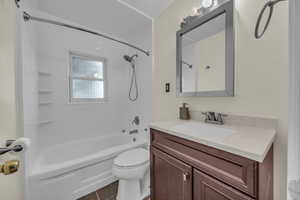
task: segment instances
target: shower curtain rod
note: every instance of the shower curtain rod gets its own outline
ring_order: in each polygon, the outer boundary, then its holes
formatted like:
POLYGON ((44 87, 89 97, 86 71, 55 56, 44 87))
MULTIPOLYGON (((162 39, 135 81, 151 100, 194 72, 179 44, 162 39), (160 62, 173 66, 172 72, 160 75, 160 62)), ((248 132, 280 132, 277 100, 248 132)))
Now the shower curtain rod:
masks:
POLYGON ((114 38, 100 33, 83 28, 68 24, 52 20, 36 17, 32 16, 26 12, 23 12, 23 17, 25 22, 32 20, 35 21, 46 23, 50 24, 64 27, 80 31, 85 32, 102 37, 116 42, 127 46, 137 50, 143 53, 148 56, 150 56, 150 51, 147 51, 140 48, 136 46, 131 44, 114 38))

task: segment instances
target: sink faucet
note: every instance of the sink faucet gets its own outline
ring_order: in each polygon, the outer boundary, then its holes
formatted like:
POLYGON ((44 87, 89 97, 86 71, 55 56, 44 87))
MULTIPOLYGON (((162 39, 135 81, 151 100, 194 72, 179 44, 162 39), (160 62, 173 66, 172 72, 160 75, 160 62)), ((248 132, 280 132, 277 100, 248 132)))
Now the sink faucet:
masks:
POLYGON ((227 115, 220 113, 217 114, 217 116, 215 112, 202 112, 202 113, 205 117, 205 123, 214 124, 220 125, 224 125, 224 122, 223 117, 226 117, 227 115))

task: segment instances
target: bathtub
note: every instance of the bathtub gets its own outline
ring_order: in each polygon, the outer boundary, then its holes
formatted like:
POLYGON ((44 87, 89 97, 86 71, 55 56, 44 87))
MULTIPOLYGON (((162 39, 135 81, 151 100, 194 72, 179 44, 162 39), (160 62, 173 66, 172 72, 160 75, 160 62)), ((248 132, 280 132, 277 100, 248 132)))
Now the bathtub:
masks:
POLYGON ((75 200, 107 185, 117 180, 112 174, 112 169, 113 159, 120 153, 130 149, 140 147, 147 148, 148 144, 145 138, 141 136, 137 137, 123 134, 117 134, 106 137, 102 137, 71 142, 51 147, 40 154, 28 178, 28 184, 27 195, 29 200, 75 200))

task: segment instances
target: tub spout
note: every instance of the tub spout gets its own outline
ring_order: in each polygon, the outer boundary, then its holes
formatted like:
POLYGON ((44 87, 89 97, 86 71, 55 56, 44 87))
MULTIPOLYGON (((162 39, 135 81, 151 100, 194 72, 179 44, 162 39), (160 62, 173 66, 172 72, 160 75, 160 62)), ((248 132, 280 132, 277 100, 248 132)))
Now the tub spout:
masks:
POLYGON ((129 131, 129 135, 136 134, 140 133, 139 132, 138 129, 134 129, 134 130, 129 131))

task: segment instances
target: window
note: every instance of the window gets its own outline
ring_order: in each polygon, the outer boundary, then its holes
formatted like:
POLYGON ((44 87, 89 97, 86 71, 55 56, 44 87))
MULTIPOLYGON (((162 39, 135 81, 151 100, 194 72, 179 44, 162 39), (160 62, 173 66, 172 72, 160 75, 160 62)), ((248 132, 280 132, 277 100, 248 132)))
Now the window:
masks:
POLYGON ((91 56, 86 56, 70 53, 70 73, 69 77, 70 87, 69 92, 71 102, 100 102, 105 100, 106 96, 106 63, 105 59, 91 56))

